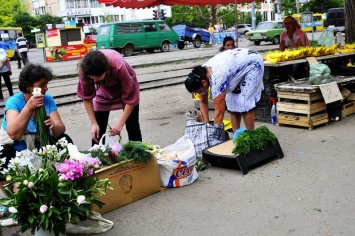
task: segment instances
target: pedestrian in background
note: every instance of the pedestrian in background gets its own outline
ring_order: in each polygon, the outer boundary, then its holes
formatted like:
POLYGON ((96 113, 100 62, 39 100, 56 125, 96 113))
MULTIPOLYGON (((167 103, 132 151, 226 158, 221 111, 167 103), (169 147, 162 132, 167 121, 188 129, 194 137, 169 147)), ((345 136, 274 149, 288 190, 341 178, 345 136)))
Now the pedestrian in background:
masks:
POLYGON ((113 126, 111 126, 110 135, 120 135, 124 125, 126 125, 126 129, 128 133, 128 139, 132 141, 142 141, 142 138, 139 121, 139 101, 140 97, 139 88, 139 84, 134 69, 126 62, 121 54, 114 50, 104 49, 105 50, 91 51, 85 55, 78 65, 79 73, 79 81, 77 89, 77 95, 83 99, 84 105, 92 125, 91 133, 92 141, 92 145, 97 144, 107 129, 110 111, 123 109, 123 114, 113 126))
MULTIPOLYGON (((16 49, 20 55, 21 58, 24 65, 28 62, 28 56, 27 54, 29 50, 29 44, 26 38, 23 37, 22 33, 19 33, 16 42, 16 49)), ((18 67, 21 68, 21 66, 18 67)))
POLYGON ((8 48, 7 47, 6 43, 2 41, 4 40, 0 37, 0 48, 4 49, 6 52, 8 48))
POLYGON ((10 79, 10 75, 12 74, 11 64, 10 66, 9 60, 6 56, 6 51, 2 48, 0 48, 0 55, 1 59, 4 55, 5 57, 5 58, 4 62, 1 62, 0 73, 0 101, 1 103, 4 99, 4 98, 2 90, 1 76, 4 80, 5 84, 8 89, 9 95, 11 96, 13 95, 13 91, 12 84, 10 79))
POLYGON ((14 50, 14 59, 17 63, 18 69, 21 69, 21 59, 20 55, 17 50, 14 50))
POLYGON ((216 54, 217 54, 229 49, 234 49, 235 47, 235 42, 233 38, 229 36, 226 36, 223 41, 223 45, 218 51, 216 54))
POLYGON ((208 29, 208 30, 210 34, 210 42, 209 42, 212 46, 214 43, 214 37, 213 39, 214 28, 211 22, 208 29))

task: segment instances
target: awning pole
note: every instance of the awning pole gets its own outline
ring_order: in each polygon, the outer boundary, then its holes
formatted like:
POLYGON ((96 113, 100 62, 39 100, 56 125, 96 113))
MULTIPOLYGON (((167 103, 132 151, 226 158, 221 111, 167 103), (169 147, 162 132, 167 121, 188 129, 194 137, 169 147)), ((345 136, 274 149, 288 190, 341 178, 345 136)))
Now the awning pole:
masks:
POLYGON ((238 15, 237 4, 237 0, 235 0, 235 13, 236 23, 235 30, 236 40, 235 45, 238 49, 238 40, 239 42, 238 35, 238 15))

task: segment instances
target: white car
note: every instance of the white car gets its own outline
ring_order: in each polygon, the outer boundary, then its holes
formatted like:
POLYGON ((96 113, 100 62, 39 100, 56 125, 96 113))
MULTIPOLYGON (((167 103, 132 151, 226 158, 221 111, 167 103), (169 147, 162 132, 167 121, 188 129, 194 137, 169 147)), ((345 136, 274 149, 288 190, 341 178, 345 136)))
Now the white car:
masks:
POLYGON ((244 35, 251 30, 252 30, 252 26, 249 24, 238 24, 238 32, 244 35))

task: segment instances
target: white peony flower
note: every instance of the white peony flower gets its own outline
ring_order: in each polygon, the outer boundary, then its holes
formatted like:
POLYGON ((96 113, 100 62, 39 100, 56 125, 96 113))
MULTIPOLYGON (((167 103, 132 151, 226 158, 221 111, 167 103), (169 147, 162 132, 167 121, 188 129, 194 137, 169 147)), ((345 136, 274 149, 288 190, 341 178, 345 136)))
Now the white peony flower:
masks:
POLYGON ((77 201, 80 206, 82 204, 85 203, 85 199, 86 199, 84 195, 80 195, 77 197, 77 201))
POLYGON ((47 212, 48 208, 46 205, 42 205, 40 208, 40 212, 43 213, 47 212))

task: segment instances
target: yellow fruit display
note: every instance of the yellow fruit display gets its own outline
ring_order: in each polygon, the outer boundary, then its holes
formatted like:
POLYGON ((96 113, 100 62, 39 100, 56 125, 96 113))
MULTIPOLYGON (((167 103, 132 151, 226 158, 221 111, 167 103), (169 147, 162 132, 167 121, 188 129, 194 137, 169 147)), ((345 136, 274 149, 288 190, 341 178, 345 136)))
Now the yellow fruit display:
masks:
MULTIPOLYGON (((339 42, 330 47, 322 46, 318 46, 314 47, 312 46, 308 46, 300 47, 296 49, 291 49, 287 48, 282 52, 278 50, 273 50, 269 51, 266 57, 266 61, 273 63, 299 59, 307 57, 316 57, 320 56, 331 55, 336 53, 339 46, 339 42)), ((355 49, 355 44, 354 46, 354 51, 355 49)), ((351 49, 346 49, 349 50, 351 49)))

